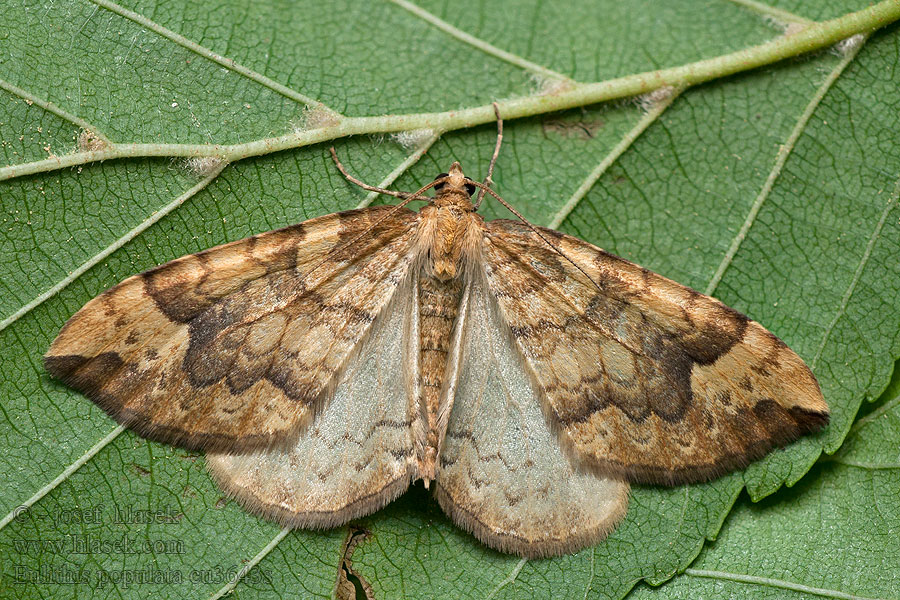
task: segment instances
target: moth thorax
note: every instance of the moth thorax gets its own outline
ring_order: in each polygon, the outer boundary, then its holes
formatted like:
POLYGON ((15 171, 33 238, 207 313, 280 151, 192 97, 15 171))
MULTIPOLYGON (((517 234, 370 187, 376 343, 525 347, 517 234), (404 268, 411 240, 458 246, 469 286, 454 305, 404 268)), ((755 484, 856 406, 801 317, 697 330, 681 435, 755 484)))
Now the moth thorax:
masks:
POLYGON ((430 271, 433 276, 442 281, 448 281, 459 276, 463 261, 470 260, 474 249, 477 245, 478 234, 480 227, 481 218, 473 212, 457 205, 446 205, 441 207, 433 206, 433 235, 430 241, 429 255, 431 260, 430 271))

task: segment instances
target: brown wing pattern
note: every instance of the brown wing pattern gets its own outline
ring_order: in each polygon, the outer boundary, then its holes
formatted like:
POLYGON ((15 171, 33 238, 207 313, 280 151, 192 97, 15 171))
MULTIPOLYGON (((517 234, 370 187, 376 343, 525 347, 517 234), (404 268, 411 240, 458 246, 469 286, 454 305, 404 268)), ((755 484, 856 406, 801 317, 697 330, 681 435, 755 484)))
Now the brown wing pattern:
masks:
POLYGON ((410 371, 419 343, 408 344, 408 330, 414 326, 417 299, 410 276, 375 320, 370 331, 339 374, 333 394, 289 448, 273 448, 266 451, 236 454, 207 453, 206 458, 210 471, 220 486, 249 510, 286 525, 304 527, 332 527, 377 510, 405 491, 417 471, 417 456, 414 448, 413 425, 419 418, 418 401, 411 392, 416 373, 410 371))
POLYGON ((828 423, 828 410, 813 374, 798 356, 768 330, 720 302, 577 239, 544 228, 542 232, 599 284, 601 290, 523 224, 501 220, 486 224, 484 254, 488 283, 547 404, 547 412, 562 432, 561 438, 575 457, 601 473, 638 482, 676 484, 710 479, 757 459, 773 447, 783 445, 828 423))
POLYGON ((416 213, 401 209, 350 247, 331 252, 370 228, 393 207, 377 207, 328 215, 186 256, 129 278, 89 302, 67 322, 45 356, 46 370, 94 400, 115 419, 151 439, 207 450, 236 451, 273 445, 293 436, 313 415, 316 404, 410 268, 416 213))

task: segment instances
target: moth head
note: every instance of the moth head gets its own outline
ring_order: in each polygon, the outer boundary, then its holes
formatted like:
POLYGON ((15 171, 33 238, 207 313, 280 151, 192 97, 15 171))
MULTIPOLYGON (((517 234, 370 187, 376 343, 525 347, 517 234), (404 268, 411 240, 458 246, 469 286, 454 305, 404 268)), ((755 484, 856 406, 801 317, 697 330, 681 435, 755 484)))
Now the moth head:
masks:
POLYGON ((461 192, 470 197, 474 194, 476 187, 470 178, 465 176, 458 161, 454 162, 451 166, 448 173, 441 173, 435 179, 436 182, 434 188, 437 193, 442 193, 461 192))

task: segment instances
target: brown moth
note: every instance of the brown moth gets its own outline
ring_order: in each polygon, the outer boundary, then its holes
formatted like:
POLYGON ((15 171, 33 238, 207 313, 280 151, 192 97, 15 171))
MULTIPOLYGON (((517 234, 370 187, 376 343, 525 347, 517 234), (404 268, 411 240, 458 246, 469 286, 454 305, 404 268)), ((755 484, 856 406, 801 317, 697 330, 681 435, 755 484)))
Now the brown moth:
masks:
POLYGON ((485 191, 504 203, 485 183, 473 182, 457 164, 413 195, 374 189, 406 199, 401 203, 332 214, 186 256, 131 277, 91 300, 67 322, 45 356, 46 370, 92 399, 116 420, 148 438, 206 452, 209 469, 219 485, 251 511, 292 527, 332 527, 379 510, 421 478, 450 518, 490 547, 532 558, 572 552, 601 541, 626 513, 629 483, 674 485, 713 479, 826 424, 829 412, 813 374, 798 356, 764 327, 719 302, 571 236, 518 221, 485 221, 475 212, 485 191), (428 201, 417 213, 403 207, 414 198, 428 201), (433 186, 435 197, 418 195, 433 186))

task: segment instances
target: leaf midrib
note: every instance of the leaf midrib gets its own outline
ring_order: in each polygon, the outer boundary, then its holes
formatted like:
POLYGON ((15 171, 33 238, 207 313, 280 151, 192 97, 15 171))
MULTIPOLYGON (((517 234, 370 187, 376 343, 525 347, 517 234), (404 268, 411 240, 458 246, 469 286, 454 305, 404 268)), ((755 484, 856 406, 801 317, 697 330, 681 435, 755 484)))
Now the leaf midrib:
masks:
MULTIPOLYGON (((667 87, 682 88, 769 64, 804 53, 815 51, 858 33, 880 27, 900 18, 900 0, 884 0, 866 9, 812 25, 790 35, 777 36, 768 42, 716 57, 667 69, 635 74, 595 83, 573 83, 571 87, 551 94, 526 96, 498 101, 502 116, 506 119, 522 118, 650 92, 667 87)), ((345 118, 332 125, 297 131, 277 137, 230 145, 208 144, 114 144, 110 150, 74 154, 0 168, 0 180, 101 160, 157 156, 180 157, 217 157, 230 162, 283 150, 293 149, 346 136, 376 133, 390 133, 420 129, 431 129, 439 133, 492 122, 495 118, 493 104, 437 113, 422 113, 345 118)))

